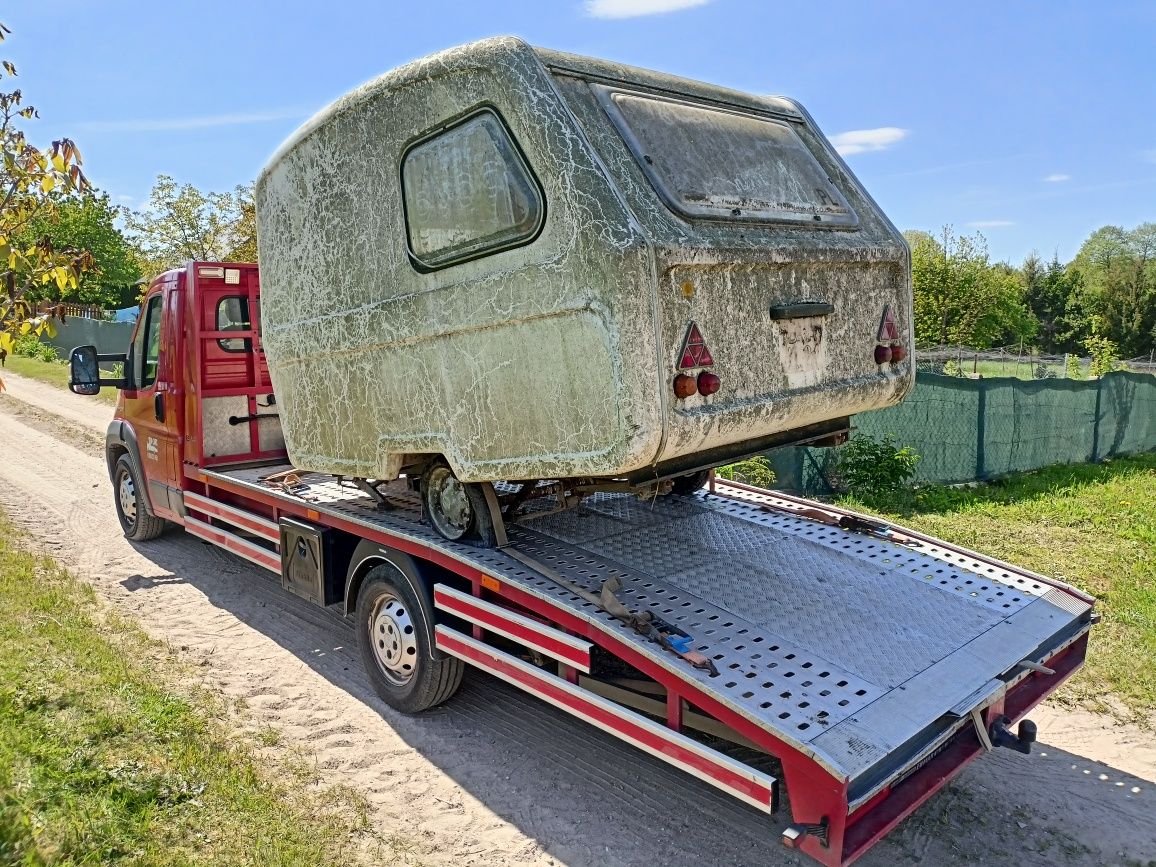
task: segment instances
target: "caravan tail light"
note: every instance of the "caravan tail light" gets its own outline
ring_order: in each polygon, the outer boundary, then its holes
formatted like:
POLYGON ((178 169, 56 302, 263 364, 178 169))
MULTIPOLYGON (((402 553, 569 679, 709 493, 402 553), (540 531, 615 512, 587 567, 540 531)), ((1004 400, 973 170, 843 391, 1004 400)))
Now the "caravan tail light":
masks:
POLYGON ((684 399, 697 393, 698 389, 698 385, 695 378, 686 374, 680 374, 675 377, 673 385, 676 396, 680 399, 684 399))
POLYGON ((907 357, 907 350, 901 343, 901 336, 892 311, 891 305, 887 304, 884 308, 877 336, 877 345, 874 350, 874 360, 876 364, 899 363, 907 357))
POLYGON ((708 396, 717 392, 721 385, 721 380, 717 375, 708 371, 703 371, 698 375, 697 382, 697 388, 699 393, 704 396, 708 396))

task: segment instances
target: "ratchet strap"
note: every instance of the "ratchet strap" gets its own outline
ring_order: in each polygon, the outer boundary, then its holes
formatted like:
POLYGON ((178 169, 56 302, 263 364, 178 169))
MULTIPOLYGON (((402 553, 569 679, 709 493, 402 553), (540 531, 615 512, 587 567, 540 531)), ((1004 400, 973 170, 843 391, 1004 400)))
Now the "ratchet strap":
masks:
POLYGON ((718 671, 711 659, 703 654, 692 649, 693 639, 688 633, 648 611, 640 613, 633 612, 617 598, 616 594, 623 587, 617 576, 606 579, 597 595, 576 584, 542 563, 510 546, 503 549, 506 553, 578 597, 604 611, 663 648, 686 661, 695 668, 717 675, 718 671))

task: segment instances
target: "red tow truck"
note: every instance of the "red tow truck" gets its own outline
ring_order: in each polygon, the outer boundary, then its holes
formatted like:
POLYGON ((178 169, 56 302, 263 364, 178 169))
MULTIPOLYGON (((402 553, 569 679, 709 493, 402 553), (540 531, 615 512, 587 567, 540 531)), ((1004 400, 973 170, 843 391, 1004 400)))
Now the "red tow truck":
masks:
POLYGON ((791 817, 780 821, 781 840, 827 865, 849 865, 976 757, 998 746, 1029 752, 1036 728, 1023 716, 1082 665, 1094 616, 1092 599, 1063 583, 916 532, 793 496, 715 479, 702 489, 644 500, 628 493, 597 493, 571 508, 555 508, 549 483, 540 483, 531 499, 497 485, 498 548, 448 541, 424 523, 413 479, 384 483, 299 472, 288 462, 261 340, 258 266, 194 261, 151 282, 130 348, 124 356, 98 356, 92 346, 73 350, 70 388, 85 395, 111 384, 121 391, 105 448, 117 512, 127 538, 145 543, 173 525, 277 574, 286 589, 354 619, 368 677, 387 704, 413 714, 448 700, 458 687, 467 664, 488 672, 775 817, 784 783, 791 817), (123 377, 109 378, 98 369, 99 362, 123 362, 123 377))

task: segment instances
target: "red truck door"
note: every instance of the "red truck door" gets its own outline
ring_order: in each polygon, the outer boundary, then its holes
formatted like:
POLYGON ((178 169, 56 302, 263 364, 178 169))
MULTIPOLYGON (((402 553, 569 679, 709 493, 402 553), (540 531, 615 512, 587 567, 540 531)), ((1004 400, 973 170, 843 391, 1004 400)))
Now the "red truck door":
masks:
POLYGON ((180 356, 176 350, 174 329, 179 319, 179 281, 173 280, 154 285, 146 298, 133 340, 126 373, 128 387, 123 392, 122 418, 134 429, 139 449, 141 466, 152 508, 160 517, 176 518, 176 498, 169 496, 181 487, 181 470, 180 415, 183 411, 178 367, 180 356))

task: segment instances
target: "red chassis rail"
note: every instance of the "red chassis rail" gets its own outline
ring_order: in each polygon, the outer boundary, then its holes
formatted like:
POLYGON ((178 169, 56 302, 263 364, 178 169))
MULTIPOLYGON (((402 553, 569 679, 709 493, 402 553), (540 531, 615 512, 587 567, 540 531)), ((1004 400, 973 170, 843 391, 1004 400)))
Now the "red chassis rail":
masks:
MULTIPOLYGON (((272 529, 283 515, 318 522, 433 564, 465 579, 480 605, 472 607, 458 599, 469 594, 443 596, 441 608, 455 614, 472 613, 473 641, 442 631, 438 645, 646 749, 647 732, 631 731, 629 737, 594 703, 554 683, 535 683, 532 674, 490 657, 478 648, 486 626, 514 629, 520 624, 533 631, 576 637, 570 648, 564 640, 541 646, 557 661, 567 687, 577 682, 577 669, 564 661, 568 657, 582 669, 585 656, 574 654, 584 641, 598 646, 664 687, 667 694, 667 728, 680 737, 684 712, 688 704, 780 761, 788 790, 793 823, 826 827, 826 842, 811 834, 798 839, 797 847, 820 863, 836 867, 852 863, 985 750, 973 725, 961 725, 936 751, 851 811, 848 782, 828 773, 816 759, 764 729, 621 640, 560 607, 421 542, 363 524, 273 491, 258 491, 217 474, 210 475, 188 467, 186 505, 194 513, 235 523, 272 542, 272 529), (546 628, 534 630, 530 619, 546 628)), ((1003 714, 1015 721, 1072 675, 1083 662, 1088 638, 1086 630, 1043 663, 1056 675, 1025 672, 1008 686, 1006 693, 983 711, 986 726, 1003 714)), ((264 549, 264 557, 240 549, 201 519, 193 518, 188 526, 196 534, 277 572, 280 558, 264 549)), ((772 794, 747 781, 747 802, 773 809, 772 794)), ((682 757, 690 764, 697 760, 690 754, 682 757)), ((850 514, 831 508, 834 514, 850 514)))

